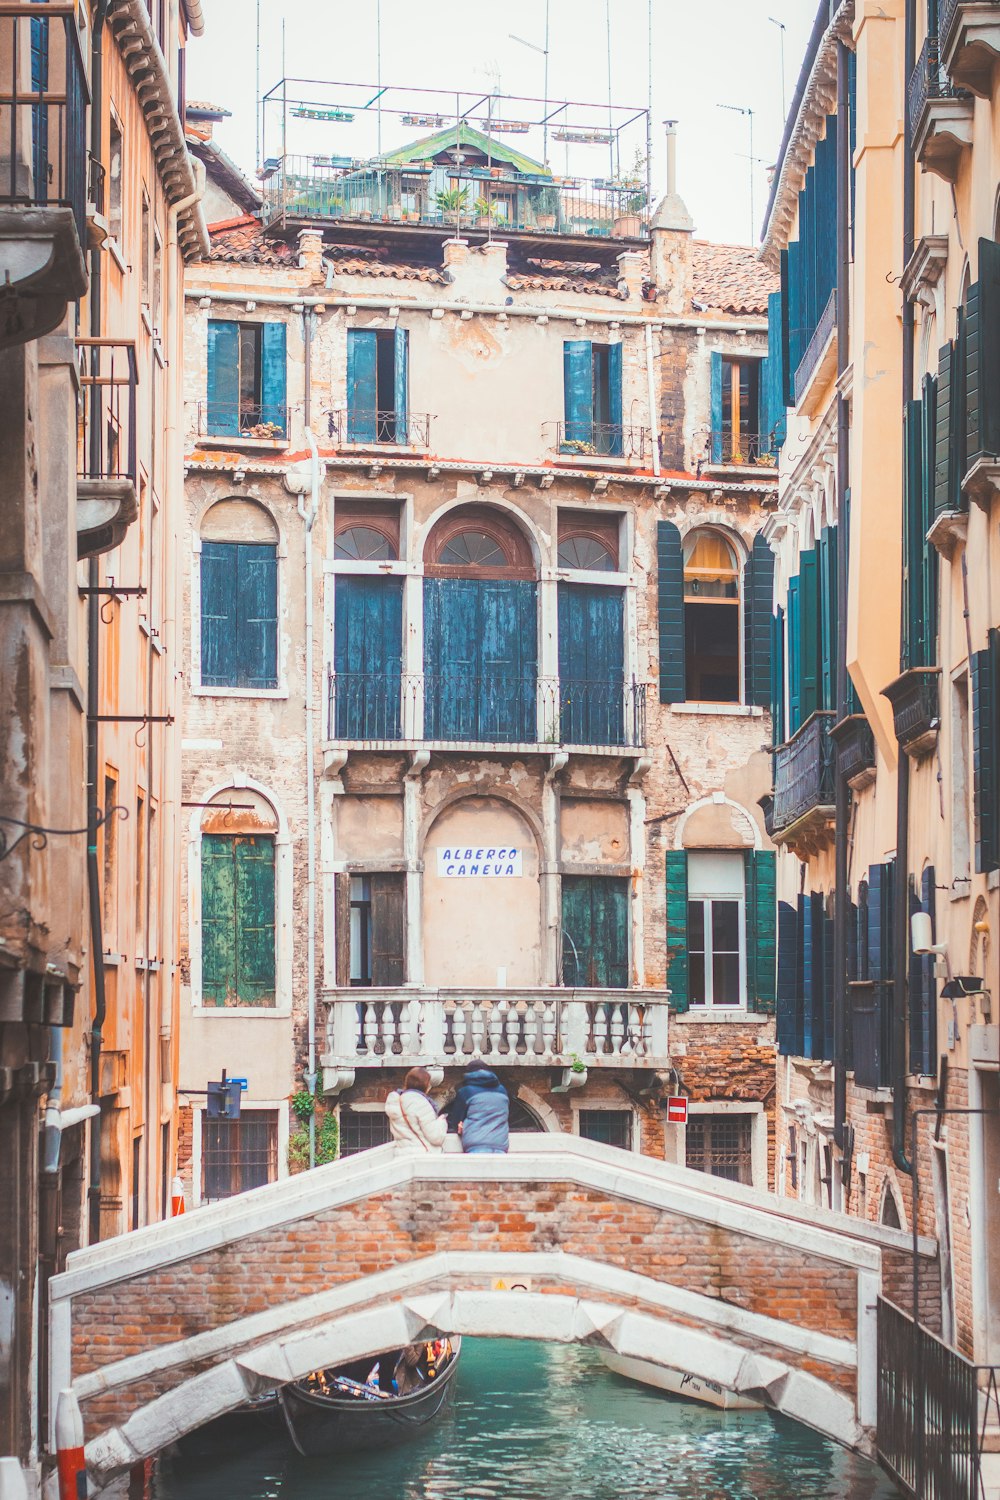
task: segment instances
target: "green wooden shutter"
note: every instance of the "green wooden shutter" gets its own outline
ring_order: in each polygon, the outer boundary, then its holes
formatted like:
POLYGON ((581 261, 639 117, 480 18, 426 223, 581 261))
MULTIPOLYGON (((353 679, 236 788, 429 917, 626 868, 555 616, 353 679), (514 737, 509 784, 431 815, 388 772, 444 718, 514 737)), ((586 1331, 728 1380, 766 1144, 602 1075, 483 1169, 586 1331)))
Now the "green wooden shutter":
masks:
POLYGON ((787 598, 787 656, 789 712, 788 717, 788 738, 792 737, 802 725, 801 664, 802 659, 800 607, 800 577, 797 575, 789 579, 787 598))
POLYGON ((238 603, 238 545, 234 543, 203 542, 201 554, 201 685, 209 687, 233 687, 238 685, 237 625, 238 603))
POLYGON ((602 453, 606 447, 609 456, 620 456, 623 451, 623 386, 622 363, 622 344, 619 342, 608 345, 608 404, 610 431, 607 436, 607 443, 601 447, 602 453))
POLYGON ((771 664, 770 709, 772 720, 772 742, 776 745, 783 744, 785 737, 785 611, 780 607, 772 614, 770 623, 772 643, 771 650, 771 664))
POLYGON ((982 432, 981 399, 981 346, 980 289, 978 283, 973 283, 967 291, 963 315, 964 354, 965 432, 965 458, 970 467, 985 454, 982 432))
MULTIPOLYGON (((711 461, 717 465, 723 460, 723 428, 725 403, 723 354, 712 350, 710 358, 711 432, 711 461)), ((735 447, 736 435, 732 435, 735 447)))
POLYGON ((776 987, 777 908, 776 903, 776 854, 772 851, 746 850, 744 854, 746 889, 747 1004, 749 1009, 772 1015, 775 1011, 776 987))
POLYGON ((773 594, 774 555, 762 533, 758 533, 744 571, 743 586, 744 633, 744 695, 747 703, 762 707, 769 706, 771 689, 771 649, 773 594))
POLYGON ((965 434, 963 402, 964 367, 963 362, 963 342, 960 331, 959 339, 942 346, 939 352, 935 418, 933 505, 935 515, 947 512, 959 512, 967 508, 963 492, 965 434))
POLYGON ((272 837, 244 835, 234 839, 235 873, 236 948, 237 992, 238 1004, 267 1006, 275 1004, 275 894, 274 841, 272 837))
POLYGON ((801 672, 800 684, 801 706, 801 720, 803 724, 819 707, 819 602, 817 558, 815 548, 800 554, 799 584, 800 588, 799 606, 800 614, 800 650, 801 672))
POLYGON ((235 1003, 237 990, 235 928, 235 869, 233 855, 233 838, 220 835, 203 834, 201 844, 202 1000, 203 1005, 227 1006, 235 1003))
POLYGON ((207 416, 206 431, 208 435, 228 436, 237 435, 239 431, 239 331, 237 322, 210 319, 208 323, 207 368, 207 416))
POLYGON ((922 384, 922 449, 918 523, 920 536, 922 665, 934 665, 937 659, 938 555, 936 548, 926 540, 934 520, 934 473, 936 430, 937 382, 933 375, 926 374, 922 384))
POLYGON ((375 331, 350 329, 347 336, 347 383, 348 441, 354 443, 374 443, 377 436, 377 337, 375 331))
POLYGON ((682 543, 678 527, 671 521, 658 521, 657 526, 657 602, 659 645, 659 696, 662 703, 684 702, 686 696, 685 636, 684 623, 684 567, 682 543))
MULTIPOLYGON (((933 955, 912 955, 910 974, 909 1033, 909 1072, 926 1076, 935 1075, 937 1070, 936 1034, 937 986, 934 972, 935 960, 933 955)), ((933 866, 928 866, 922 871, 920 896, 911 888, 910 913, 924 911, 932 918, 932 932, 936 941, 936 911, 935 872, 933 866)))
POLYGON ((838 574, 837 527, 826 527, 821 533, 818 545, 819 587, 820 597, 820 707, 827 710, 836 709, 836 682, 838 623, 838 600, 837 596, 838 574))
POLYGON ((666 900, 667 984, 671 992, 670 1001, 672 1008, 679 1012, 686 1012, 689 1006, 688 903, 688 867, 686 850, 666 852, 666 900))
POLYGON ((282 322, 268 322, 262 325, 261 383, 261 422, 274 424, 280 435, 285 435, 287 430, 287 407, 286 384, 287 377, 286 338, 286 325, 282 322))
POLYGON ((381 988, 405 984, 406 923, 405 918, 405 878, 404 874, 387 874, 373 874, 370 879, 371 899, 371 933, 372 949, 371 962, 372 984, 381 988))
POLYGON ((593 914, 588 877, 573 877, 563 876, 561 885, 562 983, 571 988, 587 987, 589 958, 593 944, 593 914))
POLYGON ((992 239, 980 238, 978 247, 979 325, 979 432, 981 452, 992 457, 1000 455, 1000 243, 992 239))
POLYGON ((409 442, 408 427, 408 406, 409 398, 408 375, 408 331, 397 327, 394 333, 394 406, 396 421, 396 443, 405 443, 409 442))
POLYGON ((237 685, 245 688, 272 689, 277 687, 277 551, 272 544, 239 544, 237 548, 237 618, 236 641, 237 685))
POLYGON ((628 905, 628 881, 620 878, 606 877, 589 877, 592 918, 592 955, 590 967, 593 983, 602 988, 626 988, 629 982, 628 905))
POLYGON ((779 902, 777 909, 777 977, 776 981, 777 1043, 779 1052, 786 1056, 799 1056, 803 1055, 802 1026, 803 1013, 799 976, 801 966, 798 913, 796 907, 786 902, 779 902))
POLYGON ((593 381, 593 346, 590 340, 564 340, 564 442, 594 443, 593 381))
POLYGON ((987 650, 973 653, 971 662, 973 745, 975 869, 982 874, 1000 866, 1000 700, 1000 630, 989 631, 987 650))

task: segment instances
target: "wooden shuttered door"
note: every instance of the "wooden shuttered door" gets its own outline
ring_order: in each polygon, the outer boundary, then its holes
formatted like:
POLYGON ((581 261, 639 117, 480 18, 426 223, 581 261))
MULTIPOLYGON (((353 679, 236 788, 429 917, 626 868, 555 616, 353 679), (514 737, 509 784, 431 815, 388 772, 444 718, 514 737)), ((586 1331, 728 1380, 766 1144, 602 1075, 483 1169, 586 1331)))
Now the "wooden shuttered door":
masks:
POLYGON ((797 906, 781 901, 777 908, 777 978, 776 985, 777 1041, 779 1052, 786 1056, 802 1056, 804 1047, 803 1030, 801 927, 797 906))
POLYGON ((560 583, 558 587, 558 648, 560 691, 561 742, 582 745, 612 745, 624 743, 624 593, 621 589, 591 585, 560 583))
POLYGON ((201 682, 203 686, 255 689, 277 688, 277 551, 273 545, 205 541, 201 553, 201 682))
POLYGON ((989 631, 987 650, 973 653, 971 662, 974 800, 975 870, 981 874, 1000 867, 1000 630, 993 629, 989 631))
POLYGON ((425 737, 442 741, 533 742, 536 738, 537 600, 535 583, 521 580, 428 578, 424 583, 425 737))
POLYGON ((744 696, 746 702, 763 708, 769 706, 771 695, 772 606, 773 592, 774 555, 764 536, 758 532, 744 572, 744 696))
POLYGON ((629 918, 628 881, 622 878, 590 876, 564 876, 562 882, 562 972, 564 985, 579 988, 626 988, 629 983, 629 918))
POLYGON ((405 916, 405 876, 401 873, 371 874, 370 881, 372 912, 371 936, 372 950, 372 986, 390 987, 405 984, 406 921, 405 916))
POLYGON ((234 321, 209 319, 208 323, 207 344, 207 415, 206 430, 208 435, 233 436, 238 434, 240 426, 240 386, 239 325, 234 321))
POLYGON ((685 701, 686 685, 684 610, 684 573, 683 550, 679 529, 672 521, 658 521, 657 526, 657 600, 659 644, 659 697, 664 704, 685 701))
POLYGON ((747 1008, 765 1014, 774 1014, 776 999, 776 856, 774 852, 746 850, 744 856, 745 868, 747 1008))
POLYGON ((232 836, 205 833, 202 837, 202 1004, 221 1006, 273 1006, 275 1002, 275 846, 273 836, 243 834, 232 836))
POLYGON ((334 608, 334 716, 336 737, 357 740, 399 739, 401 725, 402 643, 402 615, 403 579, 339 576, 335 579, 334 608))
POLYGON ((688 900, 688 868, 686 851, 671 850, 666 853, 666 907, 667 985, 670 991, 670 1004, 677 1012, 686 1012, 689 1007, 688 900))

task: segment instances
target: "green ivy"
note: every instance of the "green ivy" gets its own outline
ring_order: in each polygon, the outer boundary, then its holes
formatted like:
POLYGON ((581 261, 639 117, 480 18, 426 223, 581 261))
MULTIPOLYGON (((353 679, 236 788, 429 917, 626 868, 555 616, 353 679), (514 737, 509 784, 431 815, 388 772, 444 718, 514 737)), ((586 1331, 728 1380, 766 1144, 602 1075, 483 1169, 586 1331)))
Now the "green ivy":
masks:
POLYGON ((292 1096, 291 1103, 292 1111, 300 1121, 307 1122, 314 1113, 316 1106, 315 1096, 307 1090, 299 1090, 292 1096))
POLYGON ((323 1165, 335 1160, 338 1156, 339 1142, 338 1120, 333 1113, 326 1113, 318 1127, 316 1139, 316 1157, 317 1165, 323 1165))

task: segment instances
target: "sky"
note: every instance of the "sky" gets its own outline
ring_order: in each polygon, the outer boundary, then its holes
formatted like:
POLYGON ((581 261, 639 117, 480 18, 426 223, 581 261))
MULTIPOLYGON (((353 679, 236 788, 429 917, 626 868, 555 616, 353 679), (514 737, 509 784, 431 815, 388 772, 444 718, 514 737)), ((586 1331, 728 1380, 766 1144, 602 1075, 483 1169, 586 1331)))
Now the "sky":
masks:
MULTIPOLYGON (((783 97, 790 102, 816 6, 814 0, 549 0, 549 99, 595 102, 599 112, 575 117, 602 124, 609 95, 608 15, 610 11, 610 91, 614 105, 647 105, 650 8, 653 34, 653 190, 658 198, 665 186, 664 118, 678 121, 678 186, 701 237, 723 242, 756 243, 767 199, 767 168, 775 159, 783 127, 783 97)), ((381 0, 381 84, 416 88, 543 97, 546 0, 381 0)), ((283 76, 364 85, 377 78, 378 0, 260 0, 260 90, 265 94, 283 76)), ((187 83, 188 99, 207 100, 233 112, 216 127, 216 140, 251 177, 256 165, 257 0, 204 0, 205 34, 189 41, 187 83)), ((348 123, 290 123, 287 149, 359 157, 374 150, 374 112, 348 123)), ((595 145, 550 148, 552 169, 590 178, 609 175, 608 148, 595 145)), ((386 150, 423 133, 403 127, 398 117, 383 116, 383 140, 386 150)), ((622 135, 621 165, 631 165, 645 131, 641 122, 622 135)), ((279 155, 280 108, 269 110, 266 155, 279 155)), ((510 145, 540 157, 541 134, 509 137, 510 145)), ((362 97, 326 89, 321 96, 329 105, 362 97)), ((441 114, 448 105, 428 95, 428 107, 441 114)), ((316 89, 298 89, 301 97, 321 98, 316 89)), ((530 113, 527 106, 507 114, 519 119, 530 113)))

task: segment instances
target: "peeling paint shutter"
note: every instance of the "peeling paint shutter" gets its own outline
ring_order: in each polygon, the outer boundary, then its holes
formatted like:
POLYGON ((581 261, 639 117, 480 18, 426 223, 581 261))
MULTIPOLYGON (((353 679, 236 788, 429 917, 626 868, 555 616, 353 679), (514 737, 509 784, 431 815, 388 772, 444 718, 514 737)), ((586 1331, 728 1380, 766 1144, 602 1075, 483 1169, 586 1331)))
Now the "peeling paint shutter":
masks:
POLYGON ((818 575, 816 550, 812 549, 800 555, 799 587, 800 635, 800 676, 801 720, 803 724, 819 707, 819 648, 820 636, 818 575))
POLYGON ((233 841, 235 861, 237 995, 241 1005, 273 1005, 275 1001, 275 878, 273 838, 261 836, 240 836, 233 841))
POLYGON ((560 583, 558 587, 558 644, 562 738, 564 743, 587 745, 622 744, 624 736, 624 594, 621 589, 592 585, 560 583))
POLYGON ((233 1003, 236 992, 236 954, 234 924, 235 902, 235 869, 232 850, 232 839, 221 835, 204 834, 201 843, 202 994, 202 1004, 222 1006, 233 1003))
POLYGON ((724 384, 724 366, 722 352, 712 351, 710 357, 711 431, 711 462, 717 464, 723 461, 723 430, 725 397, 724 384))
POLYGON ((206 428, 208 435, 228 436, 239 434, 239 331, 237 322, 210 319, 208 323, 207 367, 207 421, 206 428))
POLYGON ((480 652, 477 734, 483 740, 509 743, 534 742, 536 734, 537 618, 536 586, 527 580, 483 580, 476 585, 478 593, 478 617, 477 636, 480 652))
POLYGON ((408 331, 397 327, 394 333, 394 408, 396 419, 396 440, 399 444, 408 442, 407 422, 409 397, 408 374, 408 331))
POLYGON ((622 343, 613 343, 608 346, 608 407, 611 430, 608 436, 607 451, 610 456, 620 456, 623 451, 623 392, 622 343))
POLYGON ((770 700, 771 676, 771 634, 774 556, 764 536, 759 532, 755 538, 751 554, 744 571, 743 590, 744 622, 744 696, 747 703, 766 708, 770 700))
POLYGON ((405 984, 406 921, 405 916, 405 876, 400 873, 372 874, 371 879, 372 986, 387 987, 405 984))
POLYGON ((201 685, 211 687, 232 687, 237 685, 238 544, 233 543, 203 542, 201 556, 201 685))
POLYGON ((688 866, 686 851, 671 850, 666 852, 666 910, 667 984, 671 992, 670 1003, 675 1012, 686 1012, 689 1007, 688 866))
POLYGON ((971 660, 973 743, 975 870, 984 873, 1000 867, 1000 631, 994 629, 989 632, 987 649, 973 654, 971 660))
POLYGON ((286 345, 286 325, 282 322, 267 322, 262 325, 261 378, 261 422, 273 423, 281 436, 287 431, 287 399, 286 392, 287 370, 286 345))
POLYGON ((402 579, 340 576, 335 579, 334 628, 334 694, 337 738, 351 739, 395 739, 399 737, 402 648, 402 579))
POLYGON ((272 689, 277 687, 277 554, 274 545, 239 544, 237 548, 237 607, 236 640, 237 685, 245 688, 272 689))
POLYGON ((777 970, 776 993, 777 1021, 777 1043, 779 1052, 786 1056, 802 1056, 802 1010, 799 980, 800 964, 798 911, 788 902, 779 902, 777 909, 777 970))
POLYGON ((593 382, 593 350, 591 341, 585 340, 564 341, 564 392, 565 442, 594 443, 593 382))
POLYGON ((376 378, 377 356, 377 340, 375 331, 350 329, 347 336, 347 383, 348 441, 354 443, 374 443, 377 435, 377 389, 376 378))
POLYGON ((628 937, 628 881, 615 877, 565 876, 562 882, 562 942, 563 984, 573 987, 596 988, 626 988, 629 980, 628 937))
POLYGON ((746 850, 744 854, 746 893, 746 941, 747 1003, 750 1010, 770 1014, 774 1014, 776 997, 776 857, 774 851, 746 850))
POLYGON ((659 654, 659 695, 661 703, 684 702, 686 695, 685 641, 683 591, 683 552, 679 528, 671 521, 658 521, 657 526, 657 567, 659 654))

